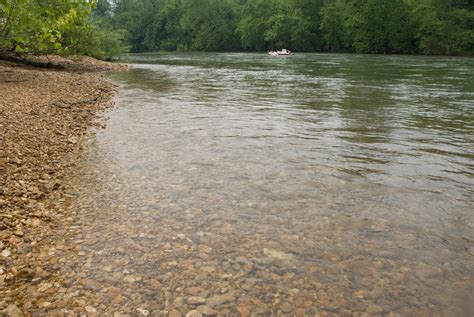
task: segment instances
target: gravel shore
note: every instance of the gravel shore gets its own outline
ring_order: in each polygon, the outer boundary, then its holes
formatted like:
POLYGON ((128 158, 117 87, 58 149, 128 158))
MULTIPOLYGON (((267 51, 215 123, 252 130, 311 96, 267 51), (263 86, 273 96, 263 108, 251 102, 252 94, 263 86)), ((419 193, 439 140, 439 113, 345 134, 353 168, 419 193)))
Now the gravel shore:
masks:
POLYGON ((102 76, 102 71, 119 71, 127 68, 123 65, 108 63, 85 57, 75 60, 58 57, 42 57, 38 61, 46 61, 62 66, 62 70, 32 67, 10 62, 0 61, 0 231, 0 311, 12 316, 21 316, 29 307, 21 307, 26 288, 40 281, 46 281, 54 275, 53 266, 41 259, 42 248, 47 242, 49 234, 66 216, 62 214, 59 206, 64 204, 62 177, 70 155, 75 153, 80 147, 80 141, 90 126, 102 124, 96 120, 98 114, 113 106, 112 97, 116 88, 102 76))

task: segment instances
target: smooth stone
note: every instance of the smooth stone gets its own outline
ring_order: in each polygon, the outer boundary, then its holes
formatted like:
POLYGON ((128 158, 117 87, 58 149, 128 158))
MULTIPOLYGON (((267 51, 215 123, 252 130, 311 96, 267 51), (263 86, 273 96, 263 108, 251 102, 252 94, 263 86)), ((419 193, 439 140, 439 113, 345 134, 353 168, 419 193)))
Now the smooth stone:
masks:
POLYGON ((149 311, 141 308, 137 308, 137 310, 140 314, 144 316, 148 316, 149 315, 149 311))
POLYGON ((195 296, 199 295, 202 291, 203 293, 203 289, 199 287, 189 287, 191 288, 187 288, 186 291, 187 294, 195 296))
POLYGON ((266 304, 262 303, 257 305, 256 305, 252 311, 253 313, 260 314, 268 313, 269 311, 269 310, 266 304))
POLYGON ((197 311, 200 313, 204 316, 217 316, 219 312, 213 309, 208 306, 204 305, 202 305, 197 308, 197 311))
POLYGON ((338 311, 338 313, 343 317, 351 317, 353 316, 353 312, 350 310, 343 308, 338 311))
POLYGON ((184 305, 185 303, 185 301, 183 297, 178 297, 173 301, 172 305, 176 308, 178 308, 184 305))
POLYGON ((171 312, 170 310, 169 317, 182 317, 182 315, 178 310, 174 309, 171 312))
POLYGON ((96 313, 98 311, 92 306, 86 306, 85 308, 86 312, 88 312, 90 314, 96 313))
POLYGON ((293 314, 293 316, 298 317, 306 317, 305 310, 304 308, 295 308, 293 314))
POLYGON ((438 276, 442 274, 442 270, 440 268, 426 264, 427 263, 418 263, 416 266, 416 275, 420 280, 424 281, 438 276))
POLYGON ((283 251, 268 249, 269 248, 264 248, 263 251, 264 254, 269 258, 273 260, 286 261, 292 261, 296 258, 293 255, 282 252, 283 251))
POLYGON ((186 317, 202 317, 202 314, 200 313, 196 310, 192 310, 188 312, 185 316, 186 317))
POLYGON ((293 310, 293 306, 288 303, 284 303, 280 305, 280 309, 285 313, 291 313, 293 310))
POLYGON ((203 271, 207 273, 213 273, 215 271, 215 267, 209 266, 202 266, 204 267, 199 268, 203 271))
POLYGON ((214 296, 206 300, 206 304, 210 307, 213 308, 222 304, 235 301, 235 297, 232 294, 228 293, 227 294, 219 295, 214 296))
POLYGON ((379 314, 383 312, 383 308, 381 306, 373 304, 371 304, 367 306, 366 311, 367 313, 372 314, 379 314))
POLYGON ((206 303, 206 299, 202 297, 196 296, 191 296, 186 299, 186 302, 191 305, 198 305, 206 303))
POLYGON ((246 317, 250 316, 250 311, 247 305, 240 305, 236 307, 237 311, 240 313, 241 317, 246 317))
POLYGON ((101 287, 100 283, 97 282, 92 280, 85 280, 83 283, 84 287, 91 290, 97 291, 101 289, 101 287))
POLYGON ((10 305, 2 312, 7 315, 5 316, 14 317, 22 317, 24 316, 23 312, 15 305, 13 304, 11 305, 10 305))

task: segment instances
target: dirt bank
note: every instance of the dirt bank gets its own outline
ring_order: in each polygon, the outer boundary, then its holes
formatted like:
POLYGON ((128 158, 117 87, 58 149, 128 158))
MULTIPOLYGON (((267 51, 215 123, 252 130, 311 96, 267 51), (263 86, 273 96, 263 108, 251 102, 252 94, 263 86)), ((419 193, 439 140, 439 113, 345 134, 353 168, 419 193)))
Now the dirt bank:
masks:
POLYGON ((125 70, 126 66, 103 62, 88 58, 73 60, 58 57, 41 58, 40 60, 62 65, 62 70, 32 67, 0 60, 0 254, 0 316, 2 311, 8 315, 17 316, 29 310, 21 300, 26 288, 30 285, 48 280, 54 273, 54 266, 38 258, 51 231, 61 219, 68 216, 61 213, 60 205, 64 205, 66 198, 61 195, 63 173, 68 157, 78 150, 81 138, 91 125, 100 125, 96 119, 98 114, 113 105, 112 99, 115 89, 114 85, 106 81, 102 74, 103 71, 125 70))

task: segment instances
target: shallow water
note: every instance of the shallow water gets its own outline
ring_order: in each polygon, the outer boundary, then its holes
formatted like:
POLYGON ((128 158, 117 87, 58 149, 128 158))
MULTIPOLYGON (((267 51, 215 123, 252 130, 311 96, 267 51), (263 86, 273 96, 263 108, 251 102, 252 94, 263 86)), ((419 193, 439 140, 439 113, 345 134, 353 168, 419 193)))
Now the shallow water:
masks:
POLYGON ((142 315, 147 312, 183 314, 205 303, 223 315, 245 315, 247 311, 257 315, 364 315, 473 316, 474 268, 474 59, 458 58, 313 54, 300 54, 287 58, 274 58, 263 54, 161 53, 128 56, 132 64, 129 72, 110 75, 120 88, 116 99, 119 107, 110 113, 107 126, 86 142, 79 167, 68 176, 72 195, 71 212, 77 216, 74 241, 81 249, 64 265, 64 275, 97 299, 96 310, 142 315))

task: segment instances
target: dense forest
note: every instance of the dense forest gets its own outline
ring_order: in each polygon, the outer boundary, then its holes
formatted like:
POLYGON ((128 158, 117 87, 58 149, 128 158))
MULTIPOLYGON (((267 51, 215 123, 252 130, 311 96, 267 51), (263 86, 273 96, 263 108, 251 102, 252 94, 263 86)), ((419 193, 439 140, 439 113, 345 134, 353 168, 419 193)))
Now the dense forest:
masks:
POLYGON ((163 50, 245 51, 262 51, 271 48, 277 49, 288 48, 297 51, 424 54, 454 55, 459 54, 474 54, 474 0, 468 0, 117 0, 111 1, 99 0, 96 12, 108 28, 125 30, 125 39, 132 52, 139 52, 163 50))
POLYGON ((110 59, 126 51, 141 52, 164 50, 243 51, 264 51, 268 49, 288 48, 295 51, 422 54, 451 55, 474 55, 474 0, 96 0, 0 0, 0 55, 10 52, 17 54, 84 54, 105 59, 110 59))

